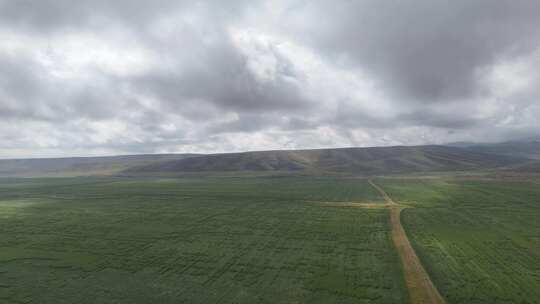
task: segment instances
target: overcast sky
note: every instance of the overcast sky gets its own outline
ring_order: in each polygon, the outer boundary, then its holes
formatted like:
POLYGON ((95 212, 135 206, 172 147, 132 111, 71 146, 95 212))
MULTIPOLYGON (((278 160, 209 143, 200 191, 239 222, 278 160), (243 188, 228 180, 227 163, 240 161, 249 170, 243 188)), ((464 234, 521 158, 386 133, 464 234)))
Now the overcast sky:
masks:
POLYGON ((442 143, 461 141, 499 141, 540 136, 540 0, 405 0, 311 1, 289 0, 256 1, 100 0, 84 1, 62 0, 0 0, 0 158, 180 152, 222 152, 252 150, 442 143))

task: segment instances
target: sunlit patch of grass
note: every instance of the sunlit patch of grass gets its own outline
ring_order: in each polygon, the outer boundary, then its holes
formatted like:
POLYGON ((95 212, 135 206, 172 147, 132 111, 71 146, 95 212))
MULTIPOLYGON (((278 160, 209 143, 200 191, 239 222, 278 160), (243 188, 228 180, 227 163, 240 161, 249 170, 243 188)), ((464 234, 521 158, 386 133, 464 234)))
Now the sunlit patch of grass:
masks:
POLYGON ((6 200, 0 200, 0 218, 17 217, 23 216, 26 214, 32 214, 35 212, 28 212, 28 209, 45 204, 48 201, 37 199, 8 199, 6 200))

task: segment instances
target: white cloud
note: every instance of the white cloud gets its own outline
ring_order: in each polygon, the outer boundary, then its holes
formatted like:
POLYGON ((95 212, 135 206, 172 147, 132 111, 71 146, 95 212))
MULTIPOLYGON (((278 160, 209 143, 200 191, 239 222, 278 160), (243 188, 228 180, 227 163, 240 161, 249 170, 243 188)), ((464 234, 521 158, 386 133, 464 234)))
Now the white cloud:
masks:
POLYGON ((500 140, 540 134, 540 58, 537 19, 538 2, 506 3, 456 1, 444 7, 423 0, 397 4, 400 9, 389 11, 386 3, 375 1, 345 2, 330 5, 322 1, 245 1, 201 3, 160 0, 158 4, 138 1, 139 9, 132 9, 133 2, 117 1, 112 6, 100 1, 80 3, 69 1, 58 2, 52 7, 37 2, 24 11, 12 3, 0 3, 0 128, 0 157, 169 152, 220 152, 273 149, 440 143, 465 140, 479 141, 500 140), (483 6, 490 5, 497 9, 485 10, 483 6), (442 8, 447 14, 437 18, 442 8))

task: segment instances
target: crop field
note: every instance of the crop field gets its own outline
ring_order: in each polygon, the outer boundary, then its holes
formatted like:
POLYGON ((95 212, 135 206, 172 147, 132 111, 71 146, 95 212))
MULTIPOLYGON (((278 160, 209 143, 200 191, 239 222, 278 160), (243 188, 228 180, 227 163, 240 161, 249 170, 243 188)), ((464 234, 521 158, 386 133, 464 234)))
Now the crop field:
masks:
POLYGON ((416 251, 435 284, 448 303, 540 303, 540 184, 529 182, 455 180, 436 179, 380 179, 379 181, 392 198, 415 208, 405 209, 402 213, 402 222, 416 251))
MULTIPOLYGON (((197 178, 101 178, 0 179, 0 303, 410 303, 401 265, 392 241, 389 214, 384 198, 366 179, 321 177, 197 178)), ((540 303, 540 184, 532 182, 438 178, 375 179, 401 208, 401 221, 422 264, 447 303, 540 303)))
POLYGON ((95 178, 0 179, 0 303, 341 303, 407 303, 407 296, 398 259, 392 244, 388 219, 388 210, 330 207, 316 202, 339 201, 383 202, 380 196, 364 179, 292 178, 184 178, 173 179, 95 178))

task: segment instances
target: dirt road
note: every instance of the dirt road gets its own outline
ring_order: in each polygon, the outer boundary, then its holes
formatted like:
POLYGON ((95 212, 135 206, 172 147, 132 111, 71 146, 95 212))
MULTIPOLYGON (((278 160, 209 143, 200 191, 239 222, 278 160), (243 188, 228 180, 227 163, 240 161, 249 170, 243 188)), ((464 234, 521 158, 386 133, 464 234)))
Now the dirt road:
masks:
POLYGON ((394 244, 401 261, 405 280, 409 293, 410 303, 415 304, 427 303, 432 304, 444 304, 444 300, 434 285, 429 276, 423 267, 410 242, 400 221, 400 214, 403 208, 394 202, 382 188, 369 179, 368 181, 381 195, 386 200, 386 205, 390 205, 390 219, 392 230, 392 236, 394 244))

